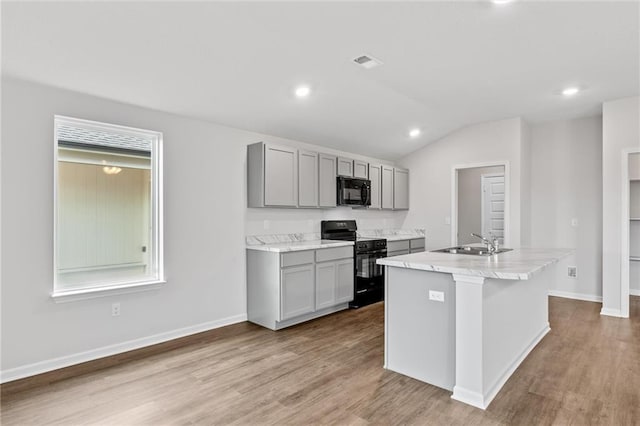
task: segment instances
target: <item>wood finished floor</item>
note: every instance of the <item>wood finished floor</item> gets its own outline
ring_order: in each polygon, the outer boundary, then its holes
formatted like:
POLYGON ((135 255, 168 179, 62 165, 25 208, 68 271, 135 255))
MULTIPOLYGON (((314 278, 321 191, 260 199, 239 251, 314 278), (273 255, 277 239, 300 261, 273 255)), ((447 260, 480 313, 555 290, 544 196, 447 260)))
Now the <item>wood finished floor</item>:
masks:
POLYGON ((248 425, 277 424, 417 424, 497 425, 584 424, 640 425, 640 297, 632 297, 630 320, 599 316, 600 304, 555 298, 550 298, 551 331, 512 376, 485 412, 452 400, 449 392, 383 369, 383 305, 379 304, 340 313, 278 332, 273 332, 248 323, 238 324, 206 333, 188 346, 29 390, 5 394, 1 406, 1 425, 67 425, 90 424, 117 425, 231 424, 248 425))

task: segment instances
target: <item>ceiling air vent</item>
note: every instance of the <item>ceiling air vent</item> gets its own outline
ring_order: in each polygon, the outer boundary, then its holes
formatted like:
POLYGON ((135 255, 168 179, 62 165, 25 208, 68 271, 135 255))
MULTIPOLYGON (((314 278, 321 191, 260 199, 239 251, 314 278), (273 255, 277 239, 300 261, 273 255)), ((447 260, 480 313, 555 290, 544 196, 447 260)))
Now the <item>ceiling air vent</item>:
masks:
POLYGON ((370 55, 361 55, 353 59, 354 63, 355 63, 367 69, 370 69, 379 66, 383 64, 383 62, 375 58, 370 55))

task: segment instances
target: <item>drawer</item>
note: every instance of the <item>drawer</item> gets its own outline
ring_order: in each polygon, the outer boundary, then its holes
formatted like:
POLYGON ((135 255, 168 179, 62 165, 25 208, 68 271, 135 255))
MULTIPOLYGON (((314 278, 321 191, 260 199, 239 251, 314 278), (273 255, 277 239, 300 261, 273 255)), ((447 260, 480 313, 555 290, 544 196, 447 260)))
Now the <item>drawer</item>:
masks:
POLYGON ((410 244, 409 240, 402 240, 398 241, 388 241, 387 244, 387 253, 402 250, 407 250, 407 252, 410 248, 410 244))
POLYGON ((414 253, 423 252, 425 251, 425 248, 423 247, 417 247, 415 248, 411 248, 410 253, 414 253))
POLYGON ((416 238, 418 239, 414 239, 410 240, 410 248, 413 249, 411 250, 420 248, 424 249, 425 245, 425 239, 423 238, 416 238))
POLYGON ((405 255, 410 253, 409 249, 403 249, 405 250, 401 250, 393 251, 394 252, 388 251, 387 253, 387 257, 391 257, 396 256, 405 255))
POLYGON ((349 258, 353 258, 354 255, 353 246, 345 246, 341 247, 332 248, 324 249, 319 249, 315 251, 315 258, 316 262, 321 262, 349 258))
POLYGON ((314 250, 305 250, 307 251, 287 252, 281 254, 281 267, 286 267, 298 265, 309 264, 314 262, 314 250))

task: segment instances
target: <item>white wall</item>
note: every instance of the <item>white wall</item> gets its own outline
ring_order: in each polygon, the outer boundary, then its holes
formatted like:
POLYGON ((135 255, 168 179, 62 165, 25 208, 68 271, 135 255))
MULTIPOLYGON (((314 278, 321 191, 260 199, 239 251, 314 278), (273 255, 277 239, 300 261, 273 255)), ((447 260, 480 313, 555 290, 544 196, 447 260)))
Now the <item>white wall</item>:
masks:
POLYGON ((602 295, 601 268, 602 242, 602 117, 597 116, 585 118, 549 122, 531 125, 531 247, 573 248, 577 252, 565 261, 567 265, 578 266, 578 279, 568 278, 566 268, 557 268, 556 285, 551 289, 553 294, 575 297, 588 300, 600 300, 602 295), (578 227, 570 225, 573 218, 578 220, 578 227))
POLYGON ((101 99, 90 96, 5 78, 2 82, 2 299, 1 303, 2 377, 4 381, 73 363, 233 322, 246 319, 245 260, 244 237, 246 233, 319 232, 319 219, 350 214, 371 227, 386 225, 396 227, 402 222, 403 212, 352 212, 346 209, 319 211, 246 209, 246 145, 259 141, 292 144, 297 143, 101 99), (56 304, 50 297, 53 280, 53 114, 70 116, 164 132, 165 268, 168 283, 159 290, 56 304), (115 302, 121 302, 121 316, 112 318, 110 305, 115 302), (259 232, 265 220, 270 220, 272 228, 265 232, 259 232))
POLYGON ((621 296, 621 261, 622 215, 621 207, 622 201, 622 162, 628 160, 623 158, 622 152, 627 149, 640 148, 640 97, 633 97, 603 103, 603 175, 602 179, 603 203, 602 215, 603 219, 603 238, 602 242, 603 258, 603 314, 618 316, 625 316, 629 313, 624 311, 621 296))
POLYGON ((509 119, 473 125, 459 130, 401 159, 398 163, 411 170, 411 181, 410 190, 411 208, 407 213, 402 228, 425 228, 427 249, 447 247, 451 242, 451 227, 445 223, 445 217, 451 217, 451 191, 452 167, 459 165, 507 161, 510 166, 510 215, 510 240, 507 244, 513 247, 521 247, 521 195, 525 195, 529 191, 529 187, 522 187, 522 133, 527 128, 520 118, 509 119))

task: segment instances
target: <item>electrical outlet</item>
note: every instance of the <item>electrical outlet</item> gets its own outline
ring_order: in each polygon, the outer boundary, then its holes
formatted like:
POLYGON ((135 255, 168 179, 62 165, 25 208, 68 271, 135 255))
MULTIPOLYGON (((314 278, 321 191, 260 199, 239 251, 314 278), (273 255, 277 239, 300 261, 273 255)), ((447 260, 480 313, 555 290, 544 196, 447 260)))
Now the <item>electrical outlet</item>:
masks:
POLYGON ((577 278, 577 267, 575 266, 569 266, 568 269, 568 277, 573 278, 577 278))
POLYGON ((579 225, 579 223, 578 218, 572 218, 571 221, 571 226, 574 227, 578 227, 579 225))
POLYGON ((112 306, 112 316, 120 316, 120 303, 113 303, 112 306))
POLYGON ((443 302, 445 301, 444 292, 438 291, 429 290, 429 300, 441 302, 443 302))

